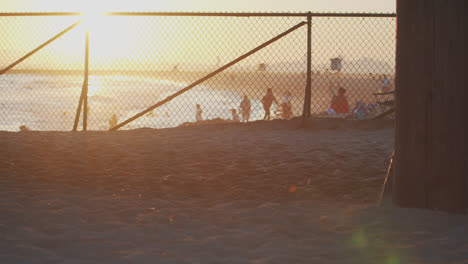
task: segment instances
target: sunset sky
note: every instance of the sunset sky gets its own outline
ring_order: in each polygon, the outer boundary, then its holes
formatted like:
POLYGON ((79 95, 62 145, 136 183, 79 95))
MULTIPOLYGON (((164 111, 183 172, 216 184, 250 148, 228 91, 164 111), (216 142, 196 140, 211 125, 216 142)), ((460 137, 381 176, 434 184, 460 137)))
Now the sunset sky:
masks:
POLYGON ((83 0, 79 1, 67 0, 2 0, 0 11, 5 12, 38 11, 87 11, 91 10, 106 11, 232 11, 260 11, 264 12, 293 11, 334 12, 395 12, 396 0, 361 0, 357 1, 347 0, 238 0, 234 1, 218 0, 173 0, 169 1, 127 0, 83 0))
MULTIPOLYGON (((127 0, 2 0, 0 12, 85 12, 84 23, 21 65, 27 68, 50 67, 74 68, 82 66, 84 29, 89 28, 91 36, 90 52, 95 65, 107 68, 129 66, 159 63, 159 67, 170 67, 175 63, 191 63, 214 64, 231 60, 304 20, 303 18, 213 18, 161 17, 112 17, 99 15, 100 13, 116 11, 134 11, 237 12, 307 12, 374 12, 391 13, 395 12, 395 0, 362 0, 358 1, 344 0, 252 0, 221 1, 217 0, 173 0, 169 1, 127 0), (71 66, 62 66, 65 61, 71 66)), ((348 61, 372 58, 392 65, 394 60, 394 47, 395 25, 392 19, 346 19, 315 18, 314 23, 314 64, 321 66, 334 56, 344 56, 348 61)), ((0 41, 1 59, 10 62, 28 52, 76 21, 76 17, 4 17, 0 29, 7 38, 0 41)), ((272 64, 287 61, 303 61, 306 52, 304 43, 307 29, 304 27, 265 51, 257 54, 244 62, 254 64, 260 61, 272 64)))

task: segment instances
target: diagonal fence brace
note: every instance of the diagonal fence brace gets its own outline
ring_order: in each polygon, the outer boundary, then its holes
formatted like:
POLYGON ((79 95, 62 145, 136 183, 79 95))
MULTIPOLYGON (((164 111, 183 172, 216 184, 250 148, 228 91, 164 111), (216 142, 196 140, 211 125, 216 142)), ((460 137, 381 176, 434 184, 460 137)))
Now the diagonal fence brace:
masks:
POLYGON ((0 71, 0 75, 4 74, 23 61, 37 52, 57 39, 80 24, 83 20, 79 20, 53 37, 42 44, 13 63, 2 70, 0 71))

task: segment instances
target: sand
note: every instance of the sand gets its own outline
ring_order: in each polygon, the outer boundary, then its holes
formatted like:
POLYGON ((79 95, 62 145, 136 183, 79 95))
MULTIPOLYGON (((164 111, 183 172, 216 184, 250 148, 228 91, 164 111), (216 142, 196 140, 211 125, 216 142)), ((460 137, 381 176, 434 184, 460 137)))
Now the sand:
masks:
POLYGON ((216 124, 156 130, 149 129, 109 132, 0 132, 0 263, 389 263, 468 263, 468 217, 464 215, 451 215, 443 212, 395 207, 387 199, 380 208, 376 204, 393 146, 393 125, 391 120, 371 121, 315 120, 308 123, 306 129, 297 129, 299 120, 238 124, 216 124))

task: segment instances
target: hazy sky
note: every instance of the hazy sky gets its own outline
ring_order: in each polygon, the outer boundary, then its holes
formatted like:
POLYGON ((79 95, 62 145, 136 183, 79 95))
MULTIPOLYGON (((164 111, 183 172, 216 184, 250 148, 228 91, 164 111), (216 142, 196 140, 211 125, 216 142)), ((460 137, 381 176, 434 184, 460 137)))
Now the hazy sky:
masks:
POLYGON ((290 11, 335 12, 395 12, 396 0, 234 0, 166 0, 162 1, 154 0, 50 0, 1 0, 2 3, 0 9, 1 12, 43 11, 86 11, 90 10, 97 11, 181 11, 250 11, 267 12, 290 11))
MULTIPOLYGON (((394 13, 397 0, 225 0, 61 0, 1 0, 0 12, 51 12, 56 11, 89 12, 90 16, 85 17, 85 23, 49 47, 49 53, 43 52, 42 57, 34 56, 35 60, 28 60, 33 68, 42 63, 49 65, 61 64, 65 55, 71 57, 65 60, 72 66, 82 67, 84 26, 89 25, 91 36, 90 48, 95 65, 100 63, 108 68, 114 64, 121 65, 120 57, 133 63, 134 58, 140 63, 202 62, 208 64, 215 64, 220 54, 212 51, 218 49, 223 50, 221 60, 227 61, 260 44, 303 20, 303 18, 241 19, 193 19, 166 17, 159 17, 132 19, 125 17, 110 17, 100 16, 96 13, 116 11, 134 11, 237 12, 307 12, 375 12, 394 13), (141 56, 142 52, 151 56, 141 56), (108 45, 111 43, 119 43, 119 45, 108 45)), ((329 58, 336 56, 344 56, 349 61, 370 58, 392 65, 394 60, 395 30, 394 19, 333 19, 329 21, 325 19, 314 19, 314 47, 318 52, 313 56, 315 65, 327 63, 329 58)), ((55 18, 3 18, 0 28, 5 36, 0 43, 0 48, 8 51, 10 60, 24 54, 75 21, 74 17, 55 18)), ((304 37, 306 32, 304 27, 269 50, 251 57, 253 65, 259 60, 269 63, 276 63, 286 61, 302 61, 305 53, 304 37)))

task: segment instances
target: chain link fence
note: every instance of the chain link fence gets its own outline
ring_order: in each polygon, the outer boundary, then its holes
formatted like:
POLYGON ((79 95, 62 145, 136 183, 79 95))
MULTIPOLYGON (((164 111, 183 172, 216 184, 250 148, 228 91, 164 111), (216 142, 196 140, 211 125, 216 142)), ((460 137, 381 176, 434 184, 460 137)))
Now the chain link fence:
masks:
MULTIPOLYGON (((193 123, 200 119, 202 123, 237 119, 237 114, 241 122, 266 119, 265 104, 271 104, 270 119, 302 117, 308 73, 312 79, 310 113, 314 116, 338 116, 359 117, 359 105, 365 105, 367 117, 383 112, 386 103, 391 107, 395 62, 395 47, 396 23, 394 15, 364 14, 296 14, 216 13, 212 14, 192 13, 116 13, 98 17, 83 17, 78 14, 0 14, 0 113, 0 130, 17 131, 22 126, 34 130, 68 131, 74 127, 83 87, 87 81, 87 130, 106 130, 121 123, 122 130, 146 127, 157 128, 174 127, 193 123), (308 15, 311 20, 311 71, 307 72, 308 48, 308 15), (86 31, 89 31, 89 72, 85 82, 85 61, 86 31), (345 89, 346 111, 342 111, 339 93, 340 88, 345 89), (82 18, 84 23, 68 28, 82 18), (266 96, 268 88, 274 96, 266 96)), ((80 130, 83 126, 81 120, 77 125, 80 130)))

